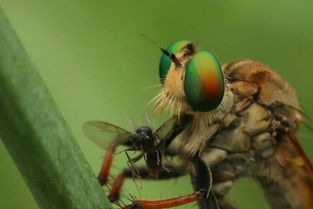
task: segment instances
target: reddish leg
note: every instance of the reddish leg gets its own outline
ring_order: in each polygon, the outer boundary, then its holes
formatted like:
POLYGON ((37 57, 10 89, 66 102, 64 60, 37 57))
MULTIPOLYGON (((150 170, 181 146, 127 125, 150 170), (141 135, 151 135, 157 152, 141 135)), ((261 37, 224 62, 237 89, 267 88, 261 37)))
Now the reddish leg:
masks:
MULTIPOLYGON (((196 155, 190 160, 194 168, 194 172, 191 172, 191 177, 194 188, 196 192, 189 195, 173 198, 164 199, 156 200, 138 199, 134 199, 132 205, 128 205, 121 207, 124 209, 158 209, 165 208, 174 207, 189 203, 194 201, 198 201, 199 207, 203 209, 220 209, 219 204, 212 191, 210 191, 211 186, 212 182, 212 178, 210 173, 204 162, 196 155)), ((122 178, 123 179, 125 178, 125 174, 122 178)), ((163 175, 159 175, 160 178, 163 175)))
POLYGON ((123 183, 126 176, 125 175, 123 171, 121 174, 120 174, 115 178, 111 188, 110 192, 108 196, 108 198, 111 202, 115 202, 119 200, 120 195, 120 191, 123 183))
POLYGON ((103 185, 107 183, 108 178, 110 170, 112 164, 113 158, 116 148, 116 143, 113 142, 108 149, 105 155, 100 172, 98 176, 98 180, 101 185, 103 185))
POLYGON ((201 191, 193 193, 192 194, 174 198, 163 199, 157 200, 138 199, 134 199, 133 203, 130 205, 123 206, 122 209, 157 209, 173 207, 179 206, 185 204, 196 201, 205 196, 207 192, 199 192, 201 191))

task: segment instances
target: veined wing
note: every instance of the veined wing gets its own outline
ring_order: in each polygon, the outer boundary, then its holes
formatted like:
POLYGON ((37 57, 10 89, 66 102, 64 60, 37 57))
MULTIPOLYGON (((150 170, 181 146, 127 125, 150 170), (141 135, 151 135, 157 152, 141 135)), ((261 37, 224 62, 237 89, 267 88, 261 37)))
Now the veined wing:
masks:
POLYGON ((128 131, 113 124, 102 121, 87 121, 83 126, 83 130, 85 135, 96 144, 102 148, 105 149, 114 141, 119 145, 125 144, 129 139, 129 137, 133 134, 128 131))
POLYGON ((290 133, 289 136, 283 136, 285 141, 280 144, 273 156, 265 161, 266 163, 261 172, 267 171, 267 175, 258 179, 264 191, 264 193, 272 208, 284 208, 307 209, 312 209, 313 203, 313 174, 312 165, 309 159, 304 153, 297 140, 294 133, 290 133), (276 170, 280 172, 275 172, 276 170))
POLYGON ((176 118, 172 117, 166 121, 154 132, 154 136, 155 136, 158 142, 172 129, 174 125, 177 120, 176 118))

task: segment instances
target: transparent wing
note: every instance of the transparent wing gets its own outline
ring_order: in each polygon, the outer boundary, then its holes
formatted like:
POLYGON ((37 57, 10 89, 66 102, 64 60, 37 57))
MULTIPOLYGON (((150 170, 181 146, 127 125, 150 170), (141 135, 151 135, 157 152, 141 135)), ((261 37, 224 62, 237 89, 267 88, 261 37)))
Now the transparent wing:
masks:
POLYGON ((115 125, 102 121, 87 121, 83 126, 83 130, 85 135, 96 144, 102 148, 105 149, 115 140, 118 145, 121 145, 127 142, 129 138, 132 134, 126 130, 115 125))
POLYGON ((169 119, 162 124, 154 133, 154 134, 159 142, 173 127, 176 121, 176 118, 173 117, 169 119))

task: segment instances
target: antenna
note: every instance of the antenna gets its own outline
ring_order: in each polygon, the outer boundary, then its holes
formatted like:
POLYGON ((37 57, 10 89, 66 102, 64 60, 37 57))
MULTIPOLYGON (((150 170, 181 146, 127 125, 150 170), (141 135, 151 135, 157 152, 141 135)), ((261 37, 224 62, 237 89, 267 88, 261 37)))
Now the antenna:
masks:
POLYGON ((140 35, 151 43, 156 46, 161 50, 163 54, 169 57, 176 66, 181 66, 181 63, 180 63, 175 55, 175 54, 172 53, 166 49, 165 49, 161 47, 154 41, 146 35, 144 34, 142 34, 140 35))
POLYGON ((154 45, 161 49, 163 48, 161 47, 154 41, 146 35, 145 34, 141 34, 141 36, 147 40, 154 45))

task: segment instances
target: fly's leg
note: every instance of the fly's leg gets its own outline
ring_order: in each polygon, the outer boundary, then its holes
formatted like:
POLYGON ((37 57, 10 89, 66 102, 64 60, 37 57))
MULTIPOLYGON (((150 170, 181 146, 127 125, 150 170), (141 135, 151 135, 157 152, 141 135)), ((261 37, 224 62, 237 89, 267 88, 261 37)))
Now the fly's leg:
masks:
POLYGON ((130 205, 123 206, 122 209, 158 209, 165 208, 174 207, 193 202, 199 199, 205 195, 206 191, 202 192, 203 191, 193 192, 192 194, 174 198, 164 199, 157 200, 139 199, 135 199, 133 203, 130 205))
POLYGON ((236 173, 236 169, 235 168, 231 163, 226 160, 227 161, 223 161, 212 167, 213 184, 212 189, 214 193, 217 198, 220 208, 221 209, 234 209, 238 208, 234 206, 230 203, 225 200, 226 195, 230 190, 233 186, 234 181, 239 177, 236 173))
POLYGON ((195 191, 202 191, 202 195, 196 200, 198 200, 199 208, 204 209, 220 209, 217 199, 215 196, 214 192, 211 190, 213 182, 211 170, 207 167, 205 163, 199 158, 197 154, 191 160, 193 167, 193 172, 191 172, 191 178, 193 186, 195 191))
POLYGON ((103 161, 102 166, 98 175, 98 180, 101 186, 106 184, 108 180, 109 172, 110 174, 110 169, 112 164, 113 158, 116 148, 116 143, 112 143, 108 149, 106 153, 103 161))
MULTIPOLYGON (((214 195, 211 191, 212 181, 212 176, 205 163, 197 156, 194 156, 191 161, 193 168, 191 172, 191 177, 192 181, 195 191, 191 194, 183 196, 172 198, 155 200, 139 199, 135 199, 131 205, 127 205, 122 208, 124 209, 158 209, 165 208, 174 207, 182 205, 196 201, 198 201, 201 209, 219 209, 218 203, 214 195)), ((162 178, 161 172, 158 178, 162 178)))
MULTIPOLYGON (((142 167, 136 167, 136 176, 134 173, 133 169, 125 169, 117 176, 113 182, 108 198, 112 202, 118 201, 119 199, 121 188, 126 178, 132 178, 151 179, 151 180, 155 179, 151 174, 150 170, 146 167, 144 166, 140 166, 142 167)), ((161 169, 158 174, 158 179, 166 179, 177 178, 186 174, 186 173, 185 169, 181 166, 177 166, 169 164, 165 166, 167 167, 161 169)))

